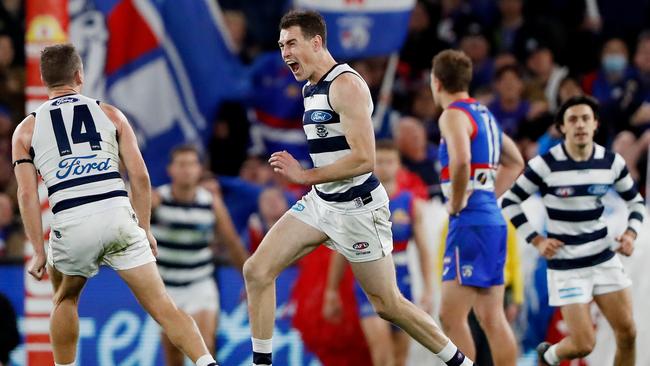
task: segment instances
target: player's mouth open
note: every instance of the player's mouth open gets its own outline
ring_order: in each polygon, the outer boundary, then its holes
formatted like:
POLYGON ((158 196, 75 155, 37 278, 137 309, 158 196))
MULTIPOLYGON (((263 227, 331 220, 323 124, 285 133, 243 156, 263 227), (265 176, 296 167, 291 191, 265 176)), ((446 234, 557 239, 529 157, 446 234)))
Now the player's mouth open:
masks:
POLYGON ((287 65, 289 66, 293 73, 295 73, 299 70, 300 66, 299 63, 298 63, 294 61, 286 61, 287 65))

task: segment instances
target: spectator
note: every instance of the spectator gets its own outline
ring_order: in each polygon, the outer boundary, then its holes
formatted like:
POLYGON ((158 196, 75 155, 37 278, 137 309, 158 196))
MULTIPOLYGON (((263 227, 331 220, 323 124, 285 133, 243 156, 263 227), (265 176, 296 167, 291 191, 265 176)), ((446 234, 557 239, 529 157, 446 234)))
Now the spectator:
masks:
MULTIPOLYGON (((0 2, 0 34, 5 34, 10 37, 13 49, 22 50, 25 43, 25 31, 23 23, 24 23, 25 15, 24 5, 27 1, 19 0, 4 0, 0 2)), ((13 65, 18 66, 24 66, 25 62, 25 55, 22 51, 16 53, 13 61, 13 65)))
POLYGON ((229 33, 233 53, 239 56, 241 61, 247 63, 251 61, 251 56, 246 53, 245 44, 247 33, 247 22, 243 12, 236 10, 225 10, 223 13, 223 18, 229 33))
POLYGON ((421 1, 417 1, 410 18, 407 37, 403 46, 400 52, 400 67, 408 78, 417 78, 431 66, 431 61, 434 55, 446 47, 445 43, 438 39, 433 21, 440 18, 440 14, 436 10, 429 2, 421 1))
POLYGON ((634 69, 629 63, 629 52, 626 44, 620 38, 612 38, 605 43, 601 52, 601 69, 587 76, 584 81, 584 88, 586 93, 592 95, 600 102, 601 106, 599 133, 596 138, 597 142, 609 145, 613 142, 611 137, 622 131, 632 130, 630 122, 633 113, 641 104, 642 95, 639 82, 636 77, 634 69))
POLYGON ((514 54, 506 52, 502 52, 495 56, 494 61, 494 66, 495 70, 497 70, 505 66, 512 66, 510 65, 518 66, 518 62, 514 54))
POLYGON ((491 85, 494 72, 494 61, 490 56, 490 44, 485 34, 482 26, 477 22, 473 22, 467 26, 465 33, 462 37, 459 44, 459 48, 468 55, 472 62, 473 66, 473 74, 470 86, 470 92, 474 94, 482 89, 488 89, 491 85))
POLYGON ((15 65, 15 59, 16 53, 11 37, 5 34, 0 34, 0 102, 10 107, 12 120, 22 120, 25 114, 24 109, 25 101, 24 97, 25 85, 25 79, 24 68, 15 65))
POLYGON ((13 220, 14 222, 14 213, 13 204, 11 200, 7 194, 0 193, 0 257, 5 256, 7 249, 7 243, 11 234, 14 229, 13 220))
MULTIPOLYGON (((613 144, 613 149, 624 157, 631 176, 638 182, 645 183, 645 176, 644 172, 647 164, 647 157, 646 153, 650 144, 650 31, 645 31, 639 36, 636 49, 636 53, 634 57, 634 65, 636 68, 636 75, 641 86, 642 100, 641 104, 631 116, 629 130, 620 132, 616 137, 613 144)), ((644 184, 639 185, 644 188, 644 184)))
POLYGON ((248 115, 251 119, 251 127, 250 131, 251 141, 248 151, 248 155, 268 156, 277 151, 285 150, 292 154, 304 167, 311 167, 311 162, 307 146, 307 141, 303 128, 303 115, 304 109, 301 83, 297 82, 281 57, 280 52, 266 52, 255 59, 251 69, 251 76, 252 82, 255 87, 248 99, 248 115))
POLYGON ((524 25, 523 6, 523 0, 499 0, 498 5, 500 17, 500 21, 496 31, 496 39, 497 49, 500 51, 513 52, 515 48, 515 42, 524 25))
POLYGON ((643 130, 647 129, 650 122, 650 30, 646 30, 639 36, 634 59, 634 63, 643 94, 643 102, 639 109, 636 110, 631 119, 631 125, 643 130))
POLYGON ((396 135, 396 143, 400 152, 403 166, 410 171, 418 175, 425 183, 428 187, 429 198, 440 195, 440 182, 438 173, 435 168, 437 159, 436 148, 427 143, 425 129, 421 122, 417 118, 411 117, 403 117, 398 124, 398 129, 396 135))
MULTIPOLYGON (((436 144, 440 141, 440 134, 437 119, 441 111, 436 108, 433 98, 430 86, 426 83, 422 82, 417 87, 411 97, 410 115, 415 117, 422 122, 426 131, 426 137, 431 143, 436 144)), ((396 128, 399 129, 399 121, 396 128)))
MULTIPOLYGON (((438 41, 439 40, 448 46, 457 44, 459 40, 459 31, 463 30, 466 25, 470 23, 474 18, 470 4, 468 2, 460 0, 444 0, 440 2, 440 20, 437 25, 436 33, 438 41)), ((429 59, 430 64, 431 59, 429 59)))
POLYGON ((527 118, 531 110, 530 102, 523 99, 524 86, 522 73, 517 66, 504 66, 496 71, 494 86, 496 93, 496 97, 494 101, 488 105, 488 108, 496 118, 502 129, 506 134, 514 138, 517 134, 520 123, 527 118))
POLYGON ((243 180, 260 186, 266 186, 271 185, 275 177, 272 169, 265 159, 263 157, 255 156, 249 156, 243 163, 240 169, 239 177, 243 180))
POLYGON ((531 101, 542 101, 548 103, 548 109, 553 113, 557 107, 557 97, 560 81, 568 75, 569 71, 566 67, 559 66, 555 62, 553 53, 550 47, 537 38, 531 38, 526 41, 526 49, 527 53, 526 60, 526 66, 530 74, 530 80, 528 80, 526 94, 531 101))
POLYGON ((0 104, 0 156, 11 157, 11 138, 14 127, 14 122, 13 124, 10 110, 6 107, 0 104))
POLYGON ((270 229, 284 214, 289 209, 287 199, 283 191, 277 187, 267 187, 261 193, 258 200, 258 212, 251 215, 248 223, 249 249, 250 253, 253 253, 261 243, 263 238, 270 229))
MULTIPOLYGON (((391 77, 391 75, 385 75, 386 71, 385 59, 380 58, 375 59, 355 61, 351 65, 362 77, 368 84, 373 99, 374 107, 372 118, 375 135, 375 139, 385 139, 392 138, 395 127, 399 120, 400 116, 399 112, 392 108, 392 90, 389 90, 388 96, 381 96, 381 86, 385 77, 391 77)), ((301 109, 302 107, 302 99, 301 101, 301 109)))

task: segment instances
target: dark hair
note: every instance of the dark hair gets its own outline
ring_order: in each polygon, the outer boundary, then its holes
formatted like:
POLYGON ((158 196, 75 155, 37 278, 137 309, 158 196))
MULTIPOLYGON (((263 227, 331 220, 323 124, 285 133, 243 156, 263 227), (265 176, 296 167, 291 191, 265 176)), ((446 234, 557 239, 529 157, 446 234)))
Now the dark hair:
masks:
POLYGON ((192 144, 182 144, 172 148, 170 152, 169 159, 169 164, 173 163, 173 161, 176 157, 178 155, 184 153, 194 153, 197 157, 199 161, 202 161, 202 154, 198 147, 196 145, 192 144))
POLYGON ((42 50, 40 60, 40 72, 45 86, 50 88, 60 86, 74 84, 75 74, 82 69, 82 61, 74 46, 70 44, 58 44, 46 47, 42 50))
POLYGON ((523 73, 519 66, 514 64, 506 64, 506 65, 499 67, 495 72, 495 80, 500 80, 506 73, 511 72, 515 74, 519 79, 523 79, 523 73))
POLYGON ((555 116, 555 123, 558 128, 563 124, 564 120, 564 115, 568 109, 574 106, 579 105, 585 105, 589 106, 592 110, 594 115, 594 120, 599 120, 599 104, 597 100, 590 96, 582 95, 569 98, 565 103, 561 105, 557 112, 555 116))
POLYGON ((468 91, 472 76, 472 62, 464 52, 455 50, 448 49, 439 53, 433 58, 432 65, 432 70, 433 74, 440 82, 445 91, 452 93, 468 91))
POLYGON ((381 139, 383 140, 377 140, 375 145, 376 151, 386 150, 391 151, 399 152, 399 151, 396 145, 393 141, 394 140, 385 139, 381 139))
POLYGON ((303 35, 307 39, 311 39, 317 35, 322 38, 323 45, 326 49, 327 39, 327 31, 325 22, 322 16, 318 12, 310 10, 305 11, 299 10, 294 10, 285 14, 281 19, 279 26, 279 30, 287 29, 293 26, 299 26, 303 35))

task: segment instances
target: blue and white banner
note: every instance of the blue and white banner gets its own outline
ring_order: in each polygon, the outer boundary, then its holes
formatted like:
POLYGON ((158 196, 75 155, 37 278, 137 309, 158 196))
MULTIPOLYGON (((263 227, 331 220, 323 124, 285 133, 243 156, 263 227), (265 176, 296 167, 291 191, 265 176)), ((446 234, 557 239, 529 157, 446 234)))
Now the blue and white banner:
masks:
POLYGON ((71 0, 69 4, 70 20, 70 39, 82 55, 85 68, 85 84, 83 93, 114 105, 124 112, 134 127, 154 185, 164 183, 167 179, 165 171, 169 148, 186 141, 203 145, 210 136, 209 131, 220 101, 227 98, 234 99, 243 97, 247 88, 243 68, 230 50, 229 40, 217 2, 213 0, 176 1, 167 0, 71 0))
MULTIPOLYGON (((163 364, 162 348, 160 344, 160 329, 157 323, 143 311, 132 294, 116 272, 106 267, 101 267, 100 272, 88 282, 81 297, 79 305, 79 343, 77 357, 77 365, 114 366, 151 366, 163 364)), ((252 361, 252 352, 246 302, 244 300, 244 285, 240 272, 229 267, 216 270, 215 277, 219 285, 221 310, 217 338, 217 359, 221 365, 250 366, 252 361)), ((277 319, 274 331, 274 362, 280 365, 303 366, 320 366, 318 360, 305 350, 299 334, 291 325, 294 307, 290 301, 290 293, 297 274, 297 268, 291 267, 280 275, 277 281, 277 319)), ((24 335, 25 318, 23 278, 26 274, 23 265, 0 265, 0 292, 10 300, 18 316, 19 328, 24 335)), ((26 366, 24 343, 14 351, 9 366, 26 366)))
POLYGON ((398 51, 402 46, 407 33, 411 12, 415 5, 415 0, 295 0, 296 8, 315 10, 322 14, 327 24, 328 30, 327 46, 334 57, 346 60, 388 54, 398 51))

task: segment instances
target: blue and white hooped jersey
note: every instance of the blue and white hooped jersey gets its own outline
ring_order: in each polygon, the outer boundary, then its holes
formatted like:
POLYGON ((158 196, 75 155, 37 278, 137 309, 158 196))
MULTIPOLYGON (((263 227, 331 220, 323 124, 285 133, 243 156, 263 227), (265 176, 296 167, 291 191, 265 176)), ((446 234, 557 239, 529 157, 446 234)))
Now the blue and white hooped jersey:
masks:
MULTIPOLYGON (((461 211, 460 215, 450 220, 475 225, 506 225, 497 203, 494 193, 496 173, 501 154, 502 138, 502 132, 495 118, 487 108, 471 98, 454 101, 448 108, 462 111, 466 114, 473 127, 470 144, 471 158, 471 169, 468 190, 472 192, 469 198, 467 207, 461 211), (480 213, 480 217, 475 216, 480 213)), ((441 184, 444 197, 448 198, 451 186, 449 167, 449 154, 444 138, 439 147, 440 162, 442 167, 441 176, 441 184)))
POLYGON ((210 245, 214 238, 214 232, 216 221, 213 206, 213 198, 211 193, 202 187, 198 188, 193 202, 179 202, 174 199, 171 190, 171 185, 164 185, 156 189, 161 198, 161 204, 152 212, 152 232, 158 243, 157 265, 162 279, 167 286, 186 286, 195 282, 211 278, 214 271, 213 254, 210 245))
POLYGON ((31 145, 34 164, 48 189, 49 202, 53 213, 58 219, 83 216, 114 207, 130 206, 127 192, 119 170, 120 161, 116 127, 99 106, 99 101, 77 94, 70 94, 48 100, 32 113, 36 118, 31 145))
MULTIPOLYGON (((303 88, 304 106, 303 127, 307 136, 309 153, 315 167, 320 167, 331 164, 347 155, 351 152, 344 133, 339 114, 332 108, 329 98, 329 91, 331 83, 340 75, 346 73, 351 73, 362 79, 358 73, 346 64, 336 64, 315 84, 307 83, 303 88)), ((346 209, 355 208, 374 209, 383 205, 388 201, 387 194, 377 178, 371 172, 362 175, 342 180, 318 184, 313 188, 322 201, 333 207, 346 209)), ((367 107, 371 115, 373 108, 372 101, 370 97, 367 107)))
POLYGON ((553 258, 548 260, 548 269, 561 270, 589 267, 605 262, 615 255, 611 248, 615 239, 609 235, 608 224, 603 215, 605 208, 601 198, 612 188, 626 201, 629 210, 628 228, 636 232, 641 230, 646 211, 643 198, 636 189, 635 184, 626 167, 626 163, 622 156, 607 150, 602 146, 595 144, 589 160, 579 161, 572 160, 563 143, 553 147, 545 154, 535 157, 528 162, 524 172, 505 195, 502 202, 503 212, 527 241, 531 242, 538 234, 529 222, 520 204, 538 191, 542 197, 548 219, 546 223, 547 235, 564 243, 553 258))

